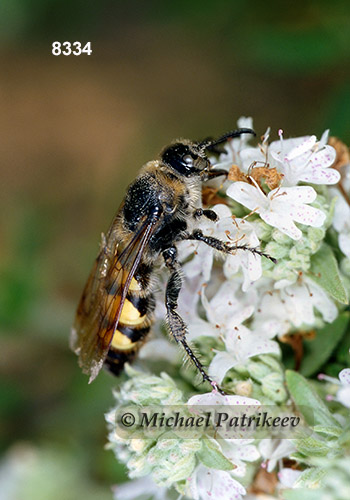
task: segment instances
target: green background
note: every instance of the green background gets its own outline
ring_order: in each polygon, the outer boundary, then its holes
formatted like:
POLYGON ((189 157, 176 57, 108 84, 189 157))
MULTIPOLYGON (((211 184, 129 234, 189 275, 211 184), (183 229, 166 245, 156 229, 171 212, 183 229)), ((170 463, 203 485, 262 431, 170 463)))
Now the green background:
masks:
POLYGON ((252 116, 258 137, 271 125, 273 139, 282 127, 285 137, 314 133, 320 136, 326 128, 349 144, 350 86, 350 9, 347 1, 267 2, 257 1, 132 1, 2 0, 0 7, 0 158, 1 172, 0 319, 1 323, 0 370, 0 448, 6 459, 0 481, 12 482, 6 468, 13 462, 24 464, 15 488, 24 488, 16 499, 111 498, 110 485, 125 480, 123 467, 118 466, 111 453, 102 449, 106 441, 104 414, 113 403, 111 389, 117 382, 104 372, 90 387, 79 369, 74 355, 68 350, 68 336, 76 305, 97 249, 101 232, 106 230, 127 186, 143 163, 154 158, 162 147, 176 137, 201 138, 235 128, 238 116, 252 116), (91 41, 93 55, 55 57, 50 53, 53 41, 91 41))

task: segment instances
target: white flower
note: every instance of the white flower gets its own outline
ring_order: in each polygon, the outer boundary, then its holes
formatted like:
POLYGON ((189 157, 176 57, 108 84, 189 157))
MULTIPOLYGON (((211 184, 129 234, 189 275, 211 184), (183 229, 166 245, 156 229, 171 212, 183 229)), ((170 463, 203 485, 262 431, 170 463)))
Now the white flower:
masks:
MULTIPOLYGON (((241 116, 237 121, 237 124, 238 128, 248 128, 253 129, 253 121, 252 117, 245 117, 241 116)), ((242 136, 240 137, 244 137, 246 136, 242 136)))
POLYGON ((201 294, 202 303, 205 310, 208 322, 198 317, 190 321, 189 328, 190 340, 199 336, 204 335, 212 336, 216 337, 225 334, 225 332, 238 326, 252 315, 254 310, 254 306, 248 303, 249 294, 245 294, 244 298, 237 294, 237 289, 239 286, 239 282, 224 282, 212 299, 209 302, 205 294, 205 290, 203 287, 201 294))
POLYGON ((300 182, 305 182, 313 184, 336 184, 340 179, 340 173, 331 167, 335 161, 336 155, 335 149, 327 144, 328 136, 328 130, 323 134, 319 142, 315 135, 288 139, 283 139, 283 132, 279 130, 280 140, 268 144, 269 128, 264 135, 263 143, 256 147, 247 147, 245 141, 250 137, 244 135, 238 140, 232 140, 225 148, 227 154, 221 155, 217 167, 228 169, 234 164, 238 165, 244 173, 248 173, 251 167, 265 165, 276 169, 284 175, 282 186, 295 186, 300 182))
POLYGON ((161 487, 155 484, 150 475, 142 478, 127 482, 113 487, 114 500, 150 500, 148 499, 157 500, 170 500, 171 496, 169 493, 169 489, 165 487, 161 487))
POLYGON ((328 133, 326 133, 319 143, 315 135, 293 139, 283 140, 281 133, 281 141, 276 141, 270 145, 269 152, 275 163, 278 170, 284 174, 283 186, 295 186, 300 182, 304 182, 314 184, 336 184, 340 179, 340 175, 337 170, 330 168, 333 164, 335 160, 336 154, 335 150, 332 146, 324 144, 324 139, 328 133))
POLYGON ((292 468, 283 468, 278 472, 278 477, 282 486, 288 488, 292 488, 294 484, 302 473, 302 471, 296 470, 290 469, 292 468))
POLYGON ((282 301, 279 291, 273 290, 273 284, 272 280, 268 280, 263 286, 259 286, 258 290, 259 292, 260 302, 257 304, 252 324, 252 329, 257 330, 268 335, 272 338, 277 335, 281 336, 289 331, 291 325, 289 319, 286 314, 285 305, 282 301))
POLYGON ((341 384, 341 388, 338 390, 337 395, 337 400, 344 406, 348 408, 350 408, 350 368, 347 368, 342 370, 339 374, 339 379, 341 384))
POLYGON ((286 287, 280 290, 281 301, 284 306, 283 310, 286 316, 295 327, 299 327, 303 324, 314 325, 316 320, 314 312, 314 308, 318 310, 322 315, 324 321, 330 323, 335 320, 338 314, 338 310, 335 304, 329 297, 325 291, 310 279, 304 277, 304 279, 300 279, 295 284, 286 287))
POLYGON ((281 463, 282 458, 289 457, 292 453, 296 451, 295 445, 290 441, 286 439, 279 440, 273 439, 261 439, 259 446, 259 450, 261 454, 267 462, 267 471, 272 472, 276 466, 278 461, 281 463))
MULTIPOLYGON (((216 380, 221 383, 228 370, 239 364, 246 362, 249 358, 259 354, 274 353, 279 355, 279 348, 276 342, 269 340, 268 334, 256 331, 252 331, 240 323, 246 319, 251 315, 253 306, 236 310, 236 315, 232 317, 230 321, 225 324, 217 324, 216 327, 223 332, 222 334, 224 341, 226 350, 217 352, 209 367, 209 374, 216 380)), ((216 312, 218 322, 220 317, 220 309, 218 308, 216 312)), ((221 317, 225 314, 224 310, 221 317)))
POLYGON ((209 375, 221 383, 228 370, 238 364, 243 364, 251 357, 258 355, 270 353, 279 355, 280 351, 278 345, 275 341, 269 340, 265 334, 253 331, 241 325, 225 335, 225 343, 226 351, 217 352, 209 367, 209 375))
MULTIPOLYGON (((246 291, 250 285, 261 277, 262 273, 261 256, 253 253, 247 250, 237 250, 234 254, 226 256, 224 267, 224 273, 227 278, 231 279, 236 276, 237 272, 242 269, 244 279, 241 290, 246 291)), ((259 246, 259 240, 254 229, 254 225, 243 219, 238 218, 233 220, 231 216, 219 221, 218 226, 219 230, 228 237, 230 245, 245 245, 251 248, 255 248, 259 246)))
POLYGON ((198 275, 190 279, 185 279, 179 296, 178 305, 178 309, 179 313, 187 323, 191 322, 195 318, 197 317, 197 306, 201 296, 203 285, 203 275, 198 275))
MULTIPOLYGON (((252 135, 248 134, 243 134, 237 138, 230 140, 224 145, 225 153, 221 154, 218 162, 214 162, 216 168, 220 169, 229 170, 232 166, 234 164, 242 167, 242 160, 241 155, 247 150, 247 146, 248 141, 252 139, 252 135)), ((253 122, 252 118, 241 117, 237 122, 238 128, 248 128, 253 129, 253 122)), ((255 148, 248 148, 249 149, 257 149, 255 148)))
MULTIPOLYGON (((243 363, 252 356, 269 353, 279 354, 279 348, 276 342, 270 340, 271 332, 258 330, 252 331, 241 324, 246 320, 251 317, 254 311, 254 303, 250 298, 255 297, 255 293, 250 294, 244 293, 241 298, 241 292, 237 293, 238 283, 228 282, 224 282, 218 291, 209 303, 203 289, 202 296, 202 303, 205 309, 208 321, 205 321, 200 318, 194 320, 189 324, 190 340, 201 335, 217 336, 221 336, 225 343, 226 351, 221 351, 216 354, 209 367, 209 374, 220 384, 228 370, 238 364, 243 363)), ((276 333, 272 331, 272 336, 276 333)))
POLYGON ((238 477, 244 477, 246 473, 246 462, 253 462, 259 459, 260 454, 257 448, 253 443, 255 439, 226 439, 221 442, 221 448, 223 453, 231 462, 235 464, 236 468, 232 472, 232 474, 238 477))
POLYGON ((256 303, 253 320, 250 327, 272 338, 276 335, 280 337, 285 334, 293 327, 299 327, 304 324, 312 326, 316 326, 318 321, 315 310, 320 313, 324 321, 330 323, 335 320, 338 314, 338 310, 335 304, 325 291, 312 280, 304 275, 300 275, 296 282, 292 283, 287 280, 281 280, 277 282, 273 282, 273 280, 261 279, 255 288, 259 299, 256 303))
MULTIPOLYGON (((201 414, 213 413, 211 417, 215 432, 220 439, 220 443, 214 440, 221 449, 223 443, 222 439, 231 441, 236 438, 247 437, 247 433, 251 435, 254 430, 242 427, 232 427, 226 421, 222 422, 217 419, 224 413, 228 414, 230 417, 239 417, 243 415, 252 415, 261 410, 261 404, 258 400, 244 396, 234 395, 222 395, 216 391, 191 397, 187 403, 190 412, 197 415, 201 414)), ((239 450, 235 449, 231 446, 221 450, 225 455, 227 450, 230 456, 236 453, 236 459, 241 460, 245 452, 239 457, 239 450)), ((245 456, 255 457, 250 448, 245 456)), ((249 441, 247 440, 241 442, 245 444, 249 441)))
POLYGON ((248 174, 249 170, 254 166, 264 166, 268 164, 269 158, 269 153, 268 155, 269 147, 268 143, 270 128, 268 128, 264 134, 262 143, 257 147, 247 147, 240 150, 239 155, 239 160, 237 164, 244 173, 248 174))
MULTIPOLYGON (((232 246, 236 245, 246 245, 249 247, 254 248, 259 246, 259 240, 254 229, 254 225, 242 219, 232 217, 231 210, 225 205, 220 204, 213 207, 219 219, 215 224, 203 216, 198 226, 206 236, 213 236, 227 243, 232 246)), ((184 260, 194 253, 193 258, 182 266, 186 277, 191 282, 199 276, 201 277, 201 284, 210 280, 215 250, 202 242, 190 241, 186 241, 179 244, 179 248, 180 260, 184 260)), ((228 278, 232 278, 241 268, 243 273, 244 279, 242 287, 243 291, 247 290, 250 284, 260 278, 262 273, 261 260, 260 256, 249 251, 241 249, 230 255, 226 255, 224 269, 225 274, 228 278)), ((218 257, 223 255, 217 252, 218 257)))
POLYGON ((197 395, 193 396, 188 400, 187 404, 191 410, 193 406, 216 406, 227 405, 232 406, 236 405, 253 406, 258 406, 261 404, 258 400, 251 398, 243 396, 235 395, 223 395, 216 391, 211 392, 197 395))
POLYGON ((208 321, 215 327, 216 331, 220 329, 220 333, 225 333, 226 331, 230 331, 240 325, 254 313, 254 305, 247 303, 248 296, 242 301, 242 295, 237 293, 238 283, 230 282, 224 282, 212 299, 208 301, 203 289, 202 298, 202 302, 205 309, 208 321))
POLYGON ((339 374, 339 379, 322 374, 318 374, 318 379, 327 381, 340 387, 338 390, 335 398, 330 395, 326 398, 329 400, 333 400, 334 399, 340 402, 344 407, 350 408, 350 367, 342 370, 339 374))
POLYGON ((338 191, 336 194, 337 197, 335 205, 333 222, 333 226, 339 234, 339 246, 341 250, 346 257, 350 258, 350 207, 341 194, 338 191))
MULTIPOLYGON (((192 279, 199 275, 202 276, 202 283, 210 280, 211 273, 214 255, 214 249, 202 242, 194 241, 183 241, 178 245, 179 253, 179 259, 182 261, 186 259, 190 255, 194 254, 192 259, 183 265, 183 270, 187 278, 192 279)), ((225 241, 227 238, 225 234, 221 229, 219 225, 222 219, 230 218, 232 223, 230 208, 223 204, 218 204, 212 208, 219 217, 219 222, 214 223, 207 218, 203 216, 198 223, 197 227, 202 230, 205 235, 210 236, 214 236, 225 241)))
POLYGON ((196 500, 242 500, 242 495, 246 495, 246 490, 239 482, 232 478, 231 474, 228 472, 209 468, 203 465, 199 465, 195 470, 190 480, 189 489, 191 496, 196 500))
POLYGON ((316 199, 316 192, 311 186, 304 186, 284 188, 277 188, 271 191, 267 195, 261 190, 257 184, 254 186, 244 182, 236 182, 231 184, 227 191, 227 195, 256 213, 268 224, 275 227, 296 241, 302 238, 302 231, 296 227, 295 222, 314 227, 321 227, 325 221, 326 215, 320 210, 308 205, 316 199))

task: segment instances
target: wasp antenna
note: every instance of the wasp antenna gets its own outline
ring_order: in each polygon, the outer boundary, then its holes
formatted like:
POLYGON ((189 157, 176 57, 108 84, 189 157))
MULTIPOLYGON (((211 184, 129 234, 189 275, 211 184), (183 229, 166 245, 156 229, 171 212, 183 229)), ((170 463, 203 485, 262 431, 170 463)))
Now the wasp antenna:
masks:
POLYGON ((251 135, 256 136, 256 135, 255 131, 249 128, 243 128, 231 131, 230 131, 224 134, 217 139, 213 140, 208 138, 199 143, 199 146, 204 149, 208 149, 212 150, 213 149, 218 145, 230 139, 241 136, 241 135, 246 133, 251 135))

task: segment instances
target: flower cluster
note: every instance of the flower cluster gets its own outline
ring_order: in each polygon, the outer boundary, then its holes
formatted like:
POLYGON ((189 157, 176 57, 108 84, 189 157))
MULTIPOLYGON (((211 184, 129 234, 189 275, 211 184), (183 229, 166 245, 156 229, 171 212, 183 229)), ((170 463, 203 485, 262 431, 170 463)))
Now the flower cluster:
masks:
MULTIPOLYGON (((241 248, 224 258, 201 242, 181 242, 178 247, 185 278, 179 301, 178 311, 188 324, 188 339, 208 369, 208 374, 228 393, 225 397, 196 382, 196 373, 192 367, 184 367, 177 350, 163 335, 164 300, 160 293, 157 308, 156 338, 151 339, 140 352, 142 371, 128 369, 129 378, 116 394, 117 406, 106 416, 110 426, 109 445, 126 466, 133 481, 116 489, 115 499, 178 498, 178 494, 198 500, 254 498, 257 493, 268 494, 267 498, 309 499, 308 489, 318 487, 321 498, 338 480, 340 489, 350 487, 344 477, 350 440, 350 429, 344 437, 343 429, 349 427, 346 411, 350 406, 349 377, 349 341, 346 333, 349 317, 346 307, 350 288, 350 166, 347 158, 340 161, 326 131, 318 142, 315 135, 286 140, 280 129, 278 141, 269 142, 269 129, 256 147, 250 146, 247 134, 229 141, 218 158, 211 159, 214 168, 227 169, 228 177, 224 184, 212 180, 208 190, 217 203, 212 207, 219 217, 218 222, 202 219, 198 224, 204 233, 234 245, 256 248, 278 262, 241 248), (116 411, 125 403, 139 406, 153 404, 241 404, 241 398, 265 405, 294 404, 302 414, 304 405, 313 407, 313 418, 306 412, 304 416, 313 433, 304 439, 271 440, 194 438, 189 439, 166 436, 162 439, 122 439, 116 435, 114 422, 116 411), (333 482, 322 464, 330 462, 336 478, 333 482), (316 378, 321 368, 329 373, 316 378), (340 372, 339 379, 329 376, 340 372), (315 379, 312 385, 306 378, 315 379), (166 367, 167 375, 160 372, 166 367)), ((238 127, 252 127, 252 119, 241 118, 238 127)))

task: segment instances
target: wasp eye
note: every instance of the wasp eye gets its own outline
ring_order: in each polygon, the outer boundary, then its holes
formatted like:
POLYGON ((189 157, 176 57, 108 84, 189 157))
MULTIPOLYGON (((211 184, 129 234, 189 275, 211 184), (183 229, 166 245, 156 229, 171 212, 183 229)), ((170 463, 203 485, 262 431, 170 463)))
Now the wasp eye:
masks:
POLYGON ((186 164, 187 165, 192 165, 193 163, 194 157, 190 156, 191 155, 188 155, 184 156, 183 160, 186 164))
POLYGON ((192 152, 188 146, 181 143, 177 143, 170 146, 164 150, 161 156, 163 162, 170 166, 179 173, 187 177, 188 176, 194 175, 199 173, 199 169, 194 166, 194 161, 198 159, 198 155, 192 152))

